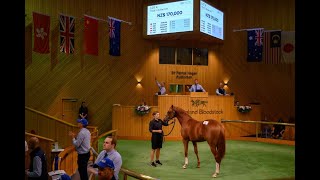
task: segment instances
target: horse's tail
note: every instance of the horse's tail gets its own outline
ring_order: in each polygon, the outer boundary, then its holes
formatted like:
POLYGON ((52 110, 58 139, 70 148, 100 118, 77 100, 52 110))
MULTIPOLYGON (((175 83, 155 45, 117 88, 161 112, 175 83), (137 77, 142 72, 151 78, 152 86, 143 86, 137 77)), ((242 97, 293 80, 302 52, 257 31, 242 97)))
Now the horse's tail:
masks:
POLYGON ((225 154, 226 148, 225 132, 225 129, 222 123, 221 125, 220 132, 217 144, 217 148, 219 160, 218 164, 219 163, 220 163, 223 158, 225 154))

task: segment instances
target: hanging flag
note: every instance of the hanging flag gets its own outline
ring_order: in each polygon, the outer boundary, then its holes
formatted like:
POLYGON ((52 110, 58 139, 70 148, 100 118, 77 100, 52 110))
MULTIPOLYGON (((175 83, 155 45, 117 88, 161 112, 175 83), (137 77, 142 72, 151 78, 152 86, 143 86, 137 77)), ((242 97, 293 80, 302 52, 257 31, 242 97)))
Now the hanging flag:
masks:
POLYGON ((50 24, 50 16, 33 12, 34 33, 34 46, 33 51, 43 54, 45 54, 50 53, 49 46, 49 42, 50 24))
POLYGON ((248 42, 248 52, 247 61, 250 62, 259 62, 262 60, 263 42, 263 33, 264 29, 256 29, 252 30, 248 30, 247 32, 248 42))
POLYGON ((280 63, 281 47, 281 31, 267 31, 269 32, 264 32, 264 44, 263 55, 264 63, 267 64, 278 64, 280 63))
POLYGON ((92 55, 98 55, 98 19, 85 15, 84 16, 84 25, 85 23, 84 32, 84 53, 92 55))
POLYGON ((282 59, 282 63, 295 63, 295 31, 282 31, 281 34, 281 49, 282 59))
POLYGON ((113 56, 120 56, 120 37, 121 21, 118 20, 110 17, 108 17, 109 29, 109 54, 113 56))
POLYGON ((73 54, 74 52, 74 42, 75 24, 75 18, 70 16, 60 15, 59 19, 60 25, 60 52, 63 52, 67 54, 73 54))

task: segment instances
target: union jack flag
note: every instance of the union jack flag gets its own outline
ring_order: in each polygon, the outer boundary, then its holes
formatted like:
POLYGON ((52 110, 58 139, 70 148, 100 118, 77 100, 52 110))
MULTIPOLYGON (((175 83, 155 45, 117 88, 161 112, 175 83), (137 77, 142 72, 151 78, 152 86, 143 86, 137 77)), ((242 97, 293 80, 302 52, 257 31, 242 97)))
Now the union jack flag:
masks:
POLYGON ((256 33, 255 40, 256 38, 255 45, 257 46, 261 46, 263 43, 263 32, 265 32, 261 29, 257 30, 255 30, 255 35, 256 33))
POLYGON ((115 38, 115 25, 114 27, 115 20, 111 18, 109 18, 109 37, 111 38, 115 38))
POLYGON ((69 54, 69 53, 72 54, 74 53, 74 41, 75 23, 75 18, 70 16, 60 15, 59 22, 60 20, 60 52, 63 52, 69 54))

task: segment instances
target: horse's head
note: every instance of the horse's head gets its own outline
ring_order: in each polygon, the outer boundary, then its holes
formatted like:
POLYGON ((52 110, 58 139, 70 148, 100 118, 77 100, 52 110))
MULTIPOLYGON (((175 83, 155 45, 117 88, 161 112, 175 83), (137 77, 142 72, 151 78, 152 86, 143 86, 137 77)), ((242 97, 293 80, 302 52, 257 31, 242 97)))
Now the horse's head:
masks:
POLYGON ((164 121, 168 121, 176 117, 176 111, 174 110, 174 106, 172 105, 169 109, 164 119, 164 121))

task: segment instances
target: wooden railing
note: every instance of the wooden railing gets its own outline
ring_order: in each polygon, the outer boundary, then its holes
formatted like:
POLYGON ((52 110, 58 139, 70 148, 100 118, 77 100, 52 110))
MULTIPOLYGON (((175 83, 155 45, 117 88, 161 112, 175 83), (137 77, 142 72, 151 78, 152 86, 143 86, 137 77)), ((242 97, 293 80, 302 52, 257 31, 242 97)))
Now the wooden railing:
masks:
MULTIPOLYGON (((255 124, 256 126, 256 128, 255 137, 251 138, 252 140, 262 142, 277 143, 282 144, 295 145, 295 124, 291 123, 285 123, 273 122, 261 121, 257 121, 237 120, 226 120, 222 119, 221 122, 226 124, 225 126, 230 123, 242 123, 255 124), (283 138, 278 140, 279 139, 263 138, 259 137, 259 133, 260 135, 262 132, 261 124, 276 125, 283 125, 285 126, 285 130, 283 136, 283 138)), ((230 139, 244 139, 244 138, 241 137, 230 137, 230 139)), ((245 138, 246 139, 244 140, 250 140, 249 138, 245 138)))
MULTIPOLYGON (((60 170, 64 170, 68 175, 70 175, 74 174, 77 168, 77 153, 73 145, 69 145, 71 146, 66 147, 63 151, 58 154, 59 161, 58 162, 58 167, 56 167, 60 170)), ((109 134, 113 134, 113 135, 118 131, 116 130, 111 130, 109 131, 104 133, 100 135, 95 137, 91 142, 91 147, 93 147, 91 153, 90 161, 94 162, 95 158, 93 151, 98 148, 98 141, 100 138, 105 136, 109 134)), ((52 169, 53 171, 55 167, 55 163, 53 160, 52 165, 52 169)), ((97 132, 95 132, 95 131, 90 134, 93 136, 92 134, 97 132)))
MULTIPOLYGON (((58 168, 59 170, 63 170, 67 173, 66 174, 70 175, 74 174, 77 168, 77 150, 76 152, 74 145, 67 147, 63 151, 58 154, 58 157, 59 159, 57 163, 58 163, 58 168)), ((55 160, 52 164, 52 170, 54 170, 55 162, 55 160)))
MULTIPOLYGON (((58 169, 60 170, 64 170, 68 175, 72 175, 76 172, 77 166, 77 153, 73 145, 68 147, 64 149, 64 151, 59 153, 58 156, 59 159, 58 164, 58 169)), ((128 179, 128 176, 138 179, 143 180, 157 180, 157 178, 153 178, 153 177, 138 173, 122 167, 120 170, 120 173, 123 173, 123 179, 126 180, 128 179)), ((93 141, 92 140, 92 144, 98 144, 99 139, 108 135, 111 134, 116 137, 117 129, 114 130, 111 130, 100 135, 93 141)), ((93 153, 95 152, 97 148, 96 149, 92 148, 91 150, 91 154, 90 161, 94 162, 96 158, 97 154, 93 153)), ((52 169, 54 169, 55 163, 56 162, 52 162, 52 169)), ((90 175, 89 179, 94 179, 93 175, 90 175)))
MULTIPOLYGON (((52 116, 46 114, 28 107, 25 107, 26 120, 25 124, 25 128, 28 133, 32 130, 34 130, 35 131, 37 135, 41 135, 41 136, 50 138, 59 143, 59 147, 63 148, 72 145, 72 143, 71 138, 66 138, 67 135, 68 137, 68 132, 71 131, 77 132, 80 129, 75 125, 52 116)), ((87 126, 87 128, 92 134, 94 139, 95 137, 96 139, 98 132, 98 128, 95 126, 87 126)))
POLYGON ((141 180, 159 180, 159 179, 151 177, 152 176, 149 176, 135 172, 125 168, 121 168, 120 171, 120 172, 124 174, 123 179, 123 180, 127 180, 128 176, 141 180))

